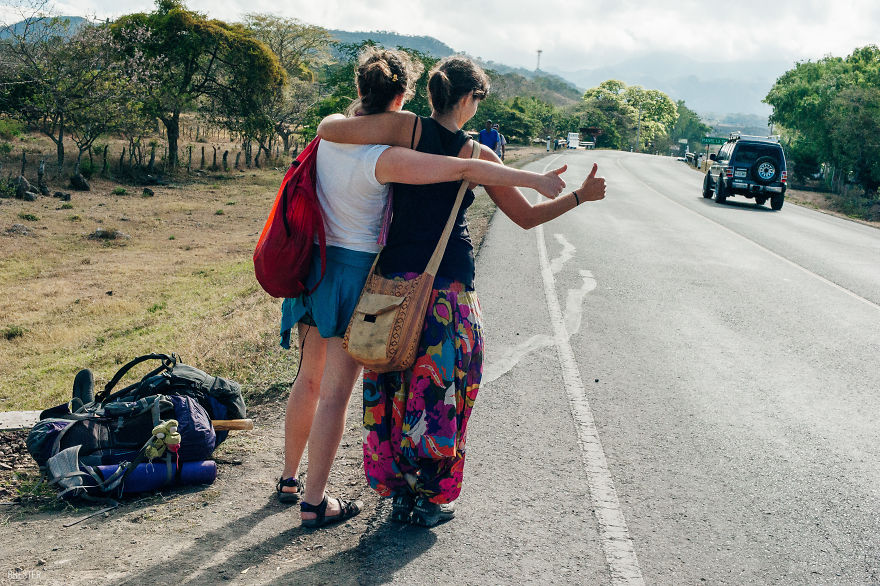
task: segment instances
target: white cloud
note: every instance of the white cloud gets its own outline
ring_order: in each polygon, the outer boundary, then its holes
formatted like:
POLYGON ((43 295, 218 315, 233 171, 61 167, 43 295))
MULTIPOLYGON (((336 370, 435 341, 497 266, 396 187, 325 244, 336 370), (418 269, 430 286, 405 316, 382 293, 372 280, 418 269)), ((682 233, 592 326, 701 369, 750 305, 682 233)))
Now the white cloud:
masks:
MULTIPOLYGON (((388 30, 406 34, 431 35, 461 51, 501 63, 534 68, 537 49, 543 49, 542 66, 567 70, 594 68, 614 63, 634 54, 677 52, 706 61, 754 60, 765 56, 777 59, 816 59, 827 54, 846 55, 854 48, 877 41, 876 31, 880 29, 880 7, 868 0, 779 0, 743 0, 733 5, 714 5, 703 0, 654 1, 634 0, 589 0, 577 3, 566 0, 481 0, 451 4, 430 0, 372 0, 368 3, 349 0, 292 0, 280 3, 275 0, 188 0, 188 7, 225 20, 238 20, 245 12, 270 12, 330 28, 350 30, 388 30)), ((61 0, 55 4, 58 13, 112 17, 129 12, 153 10, 151 0, 61 0)))

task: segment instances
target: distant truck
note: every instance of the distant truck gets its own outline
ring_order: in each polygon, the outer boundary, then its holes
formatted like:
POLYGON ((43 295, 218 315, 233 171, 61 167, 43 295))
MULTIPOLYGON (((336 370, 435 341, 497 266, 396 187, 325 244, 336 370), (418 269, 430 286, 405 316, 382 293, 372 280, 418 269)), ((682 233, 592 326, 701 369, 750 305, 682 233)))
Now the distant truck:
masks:
POLYGON ((569 132, 567 139, 567 148, 572 149, 577 149, 579 146, 580 137, 579 139, 579 133, 575 132, 569 132))

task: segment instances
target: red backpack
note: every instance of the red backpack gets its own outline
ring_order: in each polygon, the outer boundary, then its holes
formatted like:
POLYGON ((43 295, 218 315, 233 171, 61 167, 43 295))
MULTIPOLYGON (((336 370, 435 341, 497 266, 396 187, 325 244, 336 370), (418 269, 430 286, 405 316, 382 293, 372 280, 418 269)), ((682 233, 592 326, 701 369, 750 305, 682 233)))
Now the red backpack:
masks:
POLYGON ((323 278, 326 264, 326 247, 323 217, 316 191, 316 161, 318 145, 320 138, 316 137, 299 155, 287 172, 282 182, 272 209, 257 243, 253 259, 256 278, 265 291, 274 297, 297 297, 306 290, 305 282, 309 274, 312 253, 316 234, 321 256, 321 279, 323 278))

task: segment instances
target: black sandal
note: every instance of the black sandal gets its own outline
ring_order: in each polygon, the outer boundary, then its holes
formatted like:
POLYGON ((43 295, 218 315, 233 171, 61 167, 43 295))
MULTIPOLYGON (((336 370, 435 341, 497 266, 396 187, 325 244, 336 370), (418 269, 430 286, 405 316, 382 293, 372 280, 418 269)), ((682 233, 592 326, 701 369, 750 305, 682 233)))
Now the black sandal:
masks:
POLYGON ((277 495, 280 502, 286 504, 294 504, 300 501, 303 491, 303 486, 296 477, 285 478, 281 477, 276 486, 277 495), (283 490, 285 488, 292 488, 290 487, 296 488, 296 492, 291 492, 283 490))
POLYGON ((315 519, 302 519, 301 522, 303 526, 311 528, 318 528, 326 525, 343 521, 351 518, 355 516, 360 512, 364 504, 360 501, 347 501, 334 497, 338 502, 340 510, 338 514, 331 516, 326 516, 326 511, 328 503, 328 498, 326 493, 321 503, 317 505, 313 505, 303 500, 300 504, 301 512, 313 513, 317 514, 315 519))

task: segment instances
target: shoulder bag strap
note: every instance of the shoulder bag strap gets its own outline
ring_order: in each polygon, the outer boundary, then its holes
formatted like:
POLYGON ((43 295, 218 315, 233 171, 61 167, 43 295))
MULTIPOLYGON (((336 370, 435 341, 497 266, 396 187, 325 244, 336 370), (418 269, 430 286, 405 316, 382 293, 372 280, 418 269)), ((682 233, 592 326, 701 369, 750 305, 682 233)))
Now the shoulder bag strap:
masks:
MULTIPOLYGON (((434 277, 436 275, 457 217, 463 198, 469 182, 465 179, 461 184, 454 204, 441 237, 437 244, 424 272, 434 277)), ((480 150, 480 144, 473 140, 473 149, 471 158, 475 159, 479 158, 480 150)))

